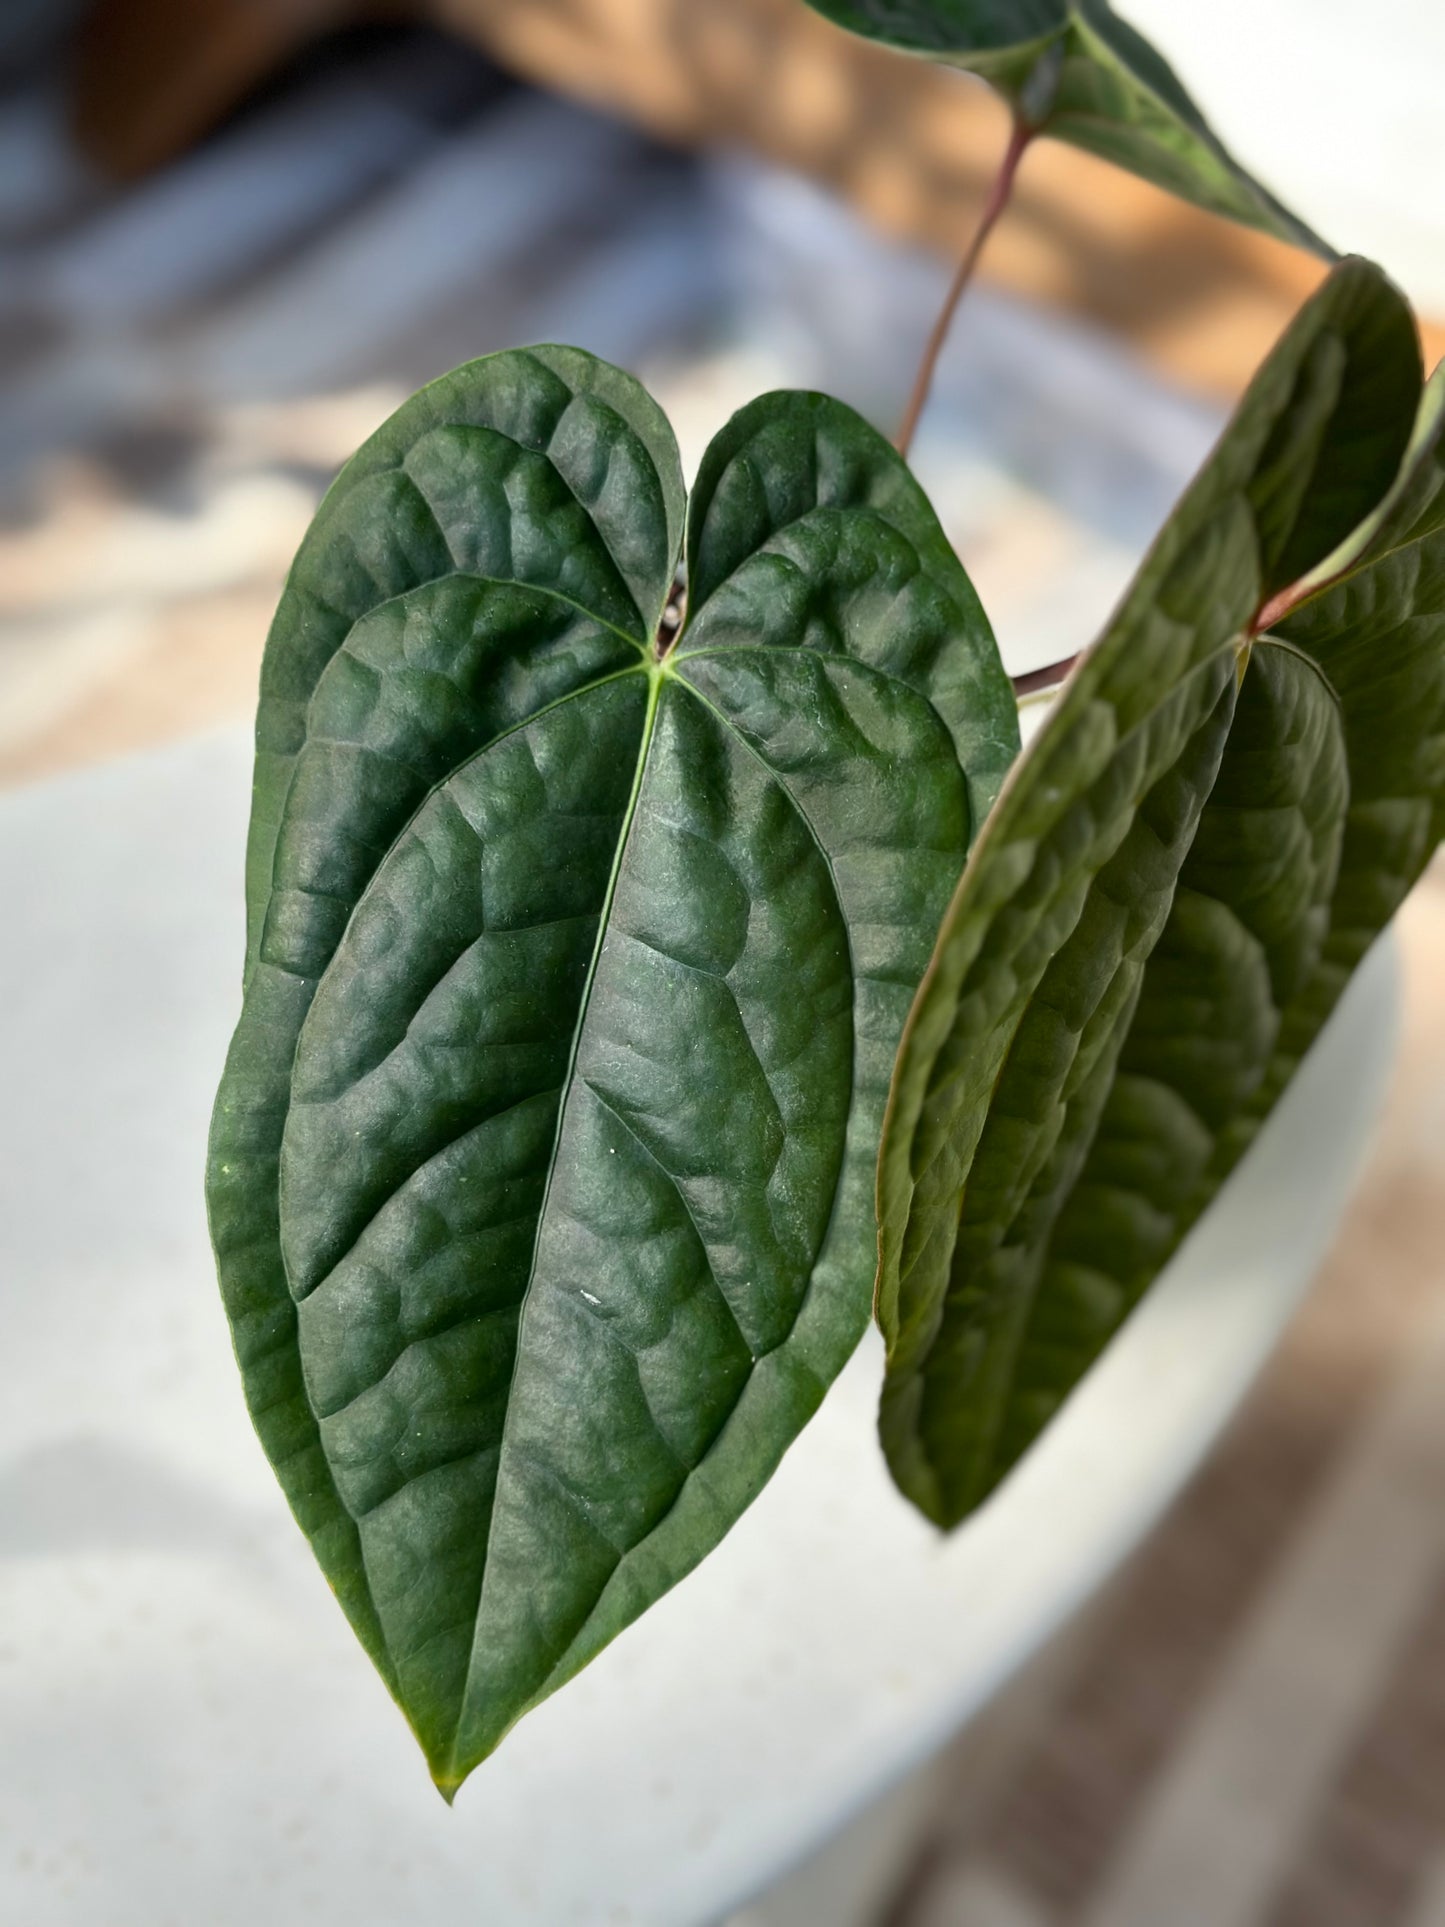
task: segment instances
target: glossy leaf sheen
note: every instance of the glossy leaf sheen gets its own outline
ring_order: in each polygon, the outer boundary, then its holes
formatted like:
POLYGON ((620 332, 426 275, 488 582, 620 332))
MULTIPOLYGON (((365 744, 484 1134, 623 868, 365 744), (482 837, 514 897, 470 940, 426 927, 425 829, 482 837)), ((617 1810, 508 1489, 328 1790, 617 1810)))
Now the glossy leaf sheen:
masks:
POLYGON ((1332 258, 1332 251, 1240 166, 1217 139, 1166 60, 1103 0, 809 0, 809 4, 839 26, 893 47, 965 69, 989 81, 1035 129, 1102 157, 1197 205, 1332 258))
POLYGON ((968 864, 909 1023, 892 1093, 879 1174, 883 1258, 877 1307, 890 1352, 881 1424, 898 1483, 939 1524, 953 1525, 988 1493, 1056 1411, 1247 1148, 1362 957, 1438 845, 1445 823, 1445 509, 1438 381, 1420 404, 1419 353, 1408 309, 1376 270, 1354 261, 1338 268, 1262 369, 1223 440, 1174 515, 1106 633, 1084 659, 1010 780, 968 864), (1315 590, 1251 646, 1259 611, 1302 576, 1315 590))
POLYGON ((302 546, 268 646, 258 727, 246 999, 215 1112, 208 1193, 222 1284, 257 1429, 316 1553, 449 1794, 522 1712, 561 1683, 713 1546, 765 1481, 861 1334, 873 1282, 873 1165, 896 1041, 969 843, 1017 749, 1013 698, 973 592, 904 464, 856 415, 821 396, 769 395, 736 416, 707 454, 687 518, 690 618, 665 660, 653 645, 683 534, 683 494, 671 431, 632 379, 575 351, 546 348, 471 363, 412 399, 347 466, 302 546))

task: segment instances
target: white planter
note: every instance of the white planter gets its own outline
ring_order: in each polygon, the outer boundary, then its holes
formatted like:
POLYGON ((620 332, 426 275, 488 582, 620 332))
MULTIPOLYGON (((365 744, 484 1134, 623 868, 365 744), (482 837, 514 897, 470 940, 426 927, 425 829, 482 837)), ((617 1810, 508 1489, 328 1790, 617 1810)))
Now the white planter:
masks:
POLYGON ((250 756, 236 732, 6 797, 0 805, 0 1269, 5 1395, 0 1405, 0 1917, 35 1927, 153 1927, 165 1919, 216 1927, 390 1927, 409 1921, 683 1926, 713 1920, 757 1893, 940 1747, 1062 1623, 1137 1540, 1196 1463, 1265 1355, 1328 1243, 1370 1131, 1394 1039, 1395 985, 1389 949, 1377 951, 1249 1163, 1039 1449, 970 1527, 942 1541, 891 1490, 872 1434, 879 1347, 868 1341, 768 1490, 715 1557, 511 1737, 447 1812, 293 1527, 246 1421, 213 1278, 202 1213, 201 1170, 207 1111, 239 995, 241 854, 250 756))

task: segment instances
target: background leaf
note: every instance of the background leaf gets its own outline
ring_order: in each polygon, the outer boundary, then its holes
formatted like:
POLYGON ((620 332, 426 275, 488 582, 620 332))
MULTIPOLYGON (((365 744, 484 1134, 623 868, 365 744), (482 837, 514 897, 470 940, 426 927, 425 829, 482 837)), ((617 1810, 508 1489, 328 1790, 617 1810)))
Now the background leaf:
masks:
POLYGON ((1013 698, 972 590, 902 462, 851 410, 817 396, 767 396, 737 417, 708 453, 690 512, 691 613, 665 661, 652 644, 678 538, 676 459, 664 423, 628 378, 560 350, 474 363, 448 379, 452 422, 438 434, 433 390, 409 403, 336 485, 302 551, 270 647, 252 863, 254 958, 213 1128, 210 1201, 221 1275, 253 1410, 288 1496, 449 1795, 510 1726, 710 1550, 761 1486, 853 1347, 869 1314, 875 1148, 898 1035, 972 833, 1017 749, 1013 698), (556 405, 560 368, 586 406, 556 405))
POLYGON ((1038 130, 1098 155, 1195 204, 1331 258, 1333 252, 1229 155, 1165 59, 1103 0, 809 0, 809 4, 839 26, 891 46, 965 69, 989 81, 1038 130))
POLYGON ((898 1483, 939 1524, 955 1524, 990 1490, 1056 1410, 1250 1142, 1354 968, 1439 841, 1445 781, 1445 597, 1432 471, 1439 439, 1416 440, 1394 522, 1376 529, 1368 556, 1250 645, 1261 610, 1288 582, 1324 561, 1396 482, 1420 395, 1418 353, 1407 309, 1375 269, 1347 262, 1304 311, 1254 383, 1225 437, 1169 523, 1106 634, 1084 660, 1013 776, 969 863, 911 1018, 893 1090, 880 1167, 883 1260, 877 1310, 890 1347, 881 1430, 898 1483))

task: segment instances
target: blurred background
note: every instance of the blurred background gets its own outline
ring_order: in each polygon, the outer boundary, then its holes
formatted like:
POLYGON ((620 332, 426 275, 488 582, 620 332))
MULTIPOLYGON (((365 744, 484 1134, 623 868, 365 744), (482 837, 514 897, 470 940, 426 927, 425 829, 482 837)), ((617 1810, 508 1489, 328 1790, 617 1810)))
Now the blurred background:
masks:
MULTIPOLYGON (((1001 108, 971 81, 852 42, 788 0, 92 0, 10 0, 0 11, 0 787, 0 803, 82 768, 245 722, 281 576, 338 464, 415 386, 471 355, 534 339, 575 342, 638 372, 677 424, 689 469, 729 412, 769 386, 823 386, 890 427, 1007 133, 1001 108)), ((1445 1927, 1445 1029, 1445 886, 1437 866, 1403 916, 1406 1044, 1372 1166, 1324 1278, 1215 1455, 1124 1575, 942 1766, 902 1850, 857 1835, 853 1903, 893 1927, 1445 1927)), ((946 352, 915 460, 1018 672, 1070 655, 1095 630, 1258 361, 1320 274, 1310 259, 1185 207, 1069 149, 1039 144, 946 352)), ((1357 0, 1135 0, 1129 16, 1161 45, 1242 159, 1335 245, 1381 259, 1421 308, 1431 363, 1445 346, 1445 13, 1436 0, 1376 0, 1363 46, 1357 0)), ((840 1919, 806 1875, 774 1904, 798 1921, 840 1919)), ((103 1896, 76 1918, 110 1926, 103 1896)))

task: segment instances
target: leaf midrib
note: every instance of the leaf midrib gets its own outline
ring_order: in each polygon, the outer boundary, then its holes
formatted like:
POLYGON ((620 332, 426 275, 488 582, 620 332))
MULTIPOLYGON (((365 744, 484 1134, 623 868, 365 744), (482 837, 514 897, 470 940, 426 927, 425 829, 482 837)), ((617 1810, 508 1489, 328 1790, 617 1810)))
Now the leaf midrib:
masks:
MULTIPOLYGON (((559 1161, 558 1153, 571 1093, 576 1079, 577 1061, 618 885, 639 802, 664 682, 668 680, 657 663, 649 662, 638 667, 649 677, 648 695, 632 783, 599 916, 597 933, 574 1024, 568 1060, 560 1089, 557 1116, 543 1193, 537 1212, 536 1229, 527 1279, 518 1303, 517 1332, 498 1448, 498 1483, 501 1478, 513 1423, 515 1385, 522 1357, 526 1314, 535 1281, 542 1238, 559 1161)), ((454 1777, 463 1771, 456 1751, 471 1692, 478 1658, 476 1630, 481 1618, 481 1595, 479 1591, 467 1668, 457 1706, 449 1763, 454 1777)), ((483 1589, 490 1552, 492 1526, 489 1514, 483 1562, 483 1589)), ((619 673, 636 674, 638 669, 619 673)))
MULTIPOLYGON (((674 672, 663 676, 662 680, 675 680, 706 709, 710 712, 729 736, 755 760, 771 781, 780 788, 817 847, 828 872, 849 950, 850 978, 856 990, 858 977, 850 927, 842 911, 842 900, 833 866, 806 811, 802 807, 779 771, 767 762, 730 719, 693 684, 684 677, 674 672)), ((652 1525, 643 1540, 619 1554, 613 1572, 613 1577, 645 1540, 655 1534, 680 1502, 690 1480, 702 1466, 735 1412, 743 1394, 742 1390, 720 1423, 710 1445, 703 1453, 695 1466, 685 1468, 677 1493, 667 1508, 652 1525)), ((569 1656, 575 1649, 586 1630, 587 1620, 557 1658, 543 1683, 525 1706, 519 1709, 505 1730, 509 1731, 525 1713, 537 1704, 569 1676, 568 1669, 569 1656)), ((844 1146, 828 1220, 820 1238, 818 1251, 819 1257, 831 1241, 844 1189, 843 1178, 849 1150, 846 1134, 844 1146)), ((752 1368, 748 1375, 748 1381, 759 1364, 786 1343, 803 1315, 814 1288, 817 1266, 816 1260, 789 1333, 767 1350, 753 1354, 748 1346, 752 1359, 752 1368)), ((460 1775, 464 1770, 456 1756, 455 1748, 470 1691, 472 1667, 469 1663, 467 1680, 459 1707, 457 1732, 453 1735, 452 1770, 454 1775, 460 1775)), ((850 1125, 856 1093, 856 1033, 852 1040, 853 1049, 850 1055, 850 1084, 848 1098, 847 1115, 850 1125)), ((726 653, 722 645, 711 648, 681 653, 695 657, 726 653)), ((768 653, 762 646, 754 646, 745 652, 752 654, 768 653)), ((642 1145, 645 1155, 656 1158, 648 1146, 642 1145)), ((679 659, 677 652, 668 658, 669 666, 679 659)), ((626 1120, 619 1115, 619 1121, 630 1130, 626 1120)), ((520 1319, 518 1354, 520 1357, 520 1319)), ((499 1477, 500 1473, 501 1455, 499 1451, 499 1477)), ((480 1600, 477 1614, 480 1619, 480 1600)), ((876 671, 880 676, 886 672, 876 671)), ((504 1420, 504 1439, 506 1425, 504 1420)))

